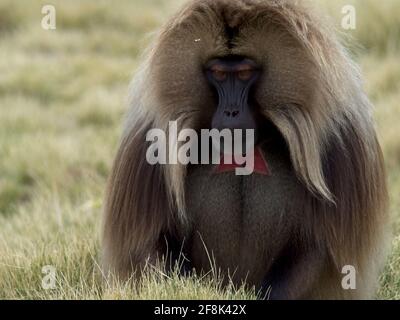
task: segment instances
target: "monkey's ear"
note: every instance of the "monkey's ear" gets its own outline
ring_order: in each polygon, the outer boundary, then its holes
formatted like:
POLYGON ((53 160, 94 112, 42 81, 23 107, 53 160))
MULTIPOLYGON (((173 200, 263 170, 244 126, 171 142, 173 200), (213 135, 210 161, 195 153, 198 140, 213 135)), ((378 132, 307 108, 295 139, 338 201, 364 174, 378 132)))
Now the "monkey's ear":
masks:
POLYGON ((118 275, 127 276, 137 269, 143 267, 148 259, 156 259, 162 235, 168 232, 173 215, 164 176, 163 169, 160 165, 150 165, 145 158, 147 149, 146 136, 152 125, 137 122, 123 138, 114 163, 110 177, 106 196, 103 245, 103 262, 107 271, 115 271, 118 275))

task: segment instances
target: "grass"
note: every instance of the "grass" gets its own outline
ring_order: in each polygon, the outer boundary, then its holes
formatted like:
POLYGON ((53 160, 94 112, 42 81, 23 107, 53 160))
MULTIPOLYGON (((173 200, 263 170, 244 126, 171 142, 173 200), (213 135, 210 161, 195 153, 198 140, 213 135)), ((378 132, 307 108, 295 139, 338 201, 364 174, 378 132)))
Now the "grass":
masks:
MULTIPOLYGON (((128 83, 138 63, 140 54, 151 38, 147 35, 159 26, 182 1, 152 0, 119 0, 117 6, 107 1, 52 1, 57 10, 57 31, 46 31, 40 28, 42 1, 22 1, 0 0, 0 285, 0 298, 35 299, 148 299, 175 299, 188 298, 243 299, 254 298, 254 294, 243 289, 230 287, 223 290, 219 281, 212 281, 214 277, 182 279, 173 274, 168 278, 154 271, 136 289, 122 283, 112 286, 103 281, 98 263, 101 210, 105 183, 117 145, 126 104, 128 83), (42 290, 42 266, 53 265, 57 271, 57 284, 54 290, 42 290)), ((341 5, 351 3, 357 8, 357 29, 349 32, 353 39, 355 57, 361 63, 366 79, 366 89, 376 105, 377 127, 386 158, 391 200, 391 214, 393 218, 393 244, 391 253, 381 278, 380 299, 400 299, 400 128, 398 124, 400 117, 400 4, 398 0, 363 0, 339 1, 315 0, 327 8, 339 25, 341 5)))

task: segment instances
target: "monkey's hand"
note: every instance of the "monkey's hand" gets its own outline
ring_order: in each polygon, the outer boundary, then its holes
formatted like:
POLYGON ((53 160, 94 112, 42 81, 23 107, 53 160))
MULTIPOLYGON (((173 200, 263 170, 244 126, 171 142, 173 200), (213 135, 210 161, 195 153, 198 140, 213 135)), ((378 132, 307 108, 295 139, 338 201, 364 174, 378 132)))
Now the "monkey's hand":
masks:
POLYGON ((314 285, 320 278, 324 265, 325 257, 316 251, 298 254, 278 260, 264 279, 260 294, 260 298, 270 300, 292 300, 307 299, 307 296, 314 285))

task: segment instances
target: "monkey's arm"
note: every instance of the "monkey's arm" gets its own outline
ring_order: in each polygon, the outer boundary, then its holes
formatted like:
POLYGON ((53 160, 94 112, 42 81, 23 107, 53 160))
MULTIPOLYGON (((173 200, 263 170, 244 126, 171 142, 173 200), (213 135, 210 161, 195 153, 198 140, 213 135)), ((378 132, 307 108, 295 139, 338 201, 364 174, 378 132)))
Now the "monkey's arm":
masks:
POLYGON ((279 259, 265 278, 262 289, 262 297, 266 299, 275 300, 294 300, 303 298, 320 278, 323 268, 325 257, 319 252, 315 250, 291 256, 291 255, 279 259))
POLYGON ((146 133, 152 128, 150 124, 145 125, 137 124, 122 140, 111 173, 106 194, 105 209, 105 216, 103 236, 103 267, 106 273, 113 272, 123 279, 128 278, 136 271, 142 271, 146 265, 155 263, 165 252, 165 236, 172 233, 174 212, 169 202, 168 190, 165 182, 164 171, 160 165, 150 165, 145 158, 148 147, 146 140, 146 133))

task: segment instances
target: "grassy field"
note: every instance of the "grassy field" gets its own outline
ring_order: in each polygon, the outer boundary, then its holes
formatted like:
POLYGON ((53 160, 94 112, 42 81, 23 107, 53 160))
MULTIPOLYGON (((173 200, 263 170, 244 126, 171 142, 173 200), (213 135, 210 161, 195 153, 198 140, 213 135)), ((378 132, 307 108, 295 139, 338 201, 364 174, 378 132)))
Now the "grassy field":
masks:
MULTIPOLYGON (((166 277, 154 271, 135 291, 125 284, 113 287, 103 281, 98 264, 102 197, 106 180, 116 148, 121 129, 121 120, 126 109, 128 83, 137 65, 140 54, 151 38, 150 32, 156 30, 177 7, 182 0, 56 1, 52 1, 57 11, 57 30, 46 31, 41 28, 41 6, 49 2, 0 0, 0 298, 34 299, 163 298, 170 299, 191 298, 239 299, 254 298, 253 293, 229 287, 223 290, 217 282, 199 278, 181 279, 176 276, 166 277), (42 289, 42 267, 48 265, 55 266, 57 283, 53 290, 42 289)), ((342 4, 353 3, 357 10, 357 30, 347 32, 352 36, 351 47, 365 74, 367 91, 376 105, 377 127, 386 158, 391 200, 391 214, 393 218, 393 244, 391 254, 381 278, 380 299, 400 299, 400 125, 400 2, 396 0, 367 0, 341 1, 316 0, 332 14, 339 27, 342 4)))

